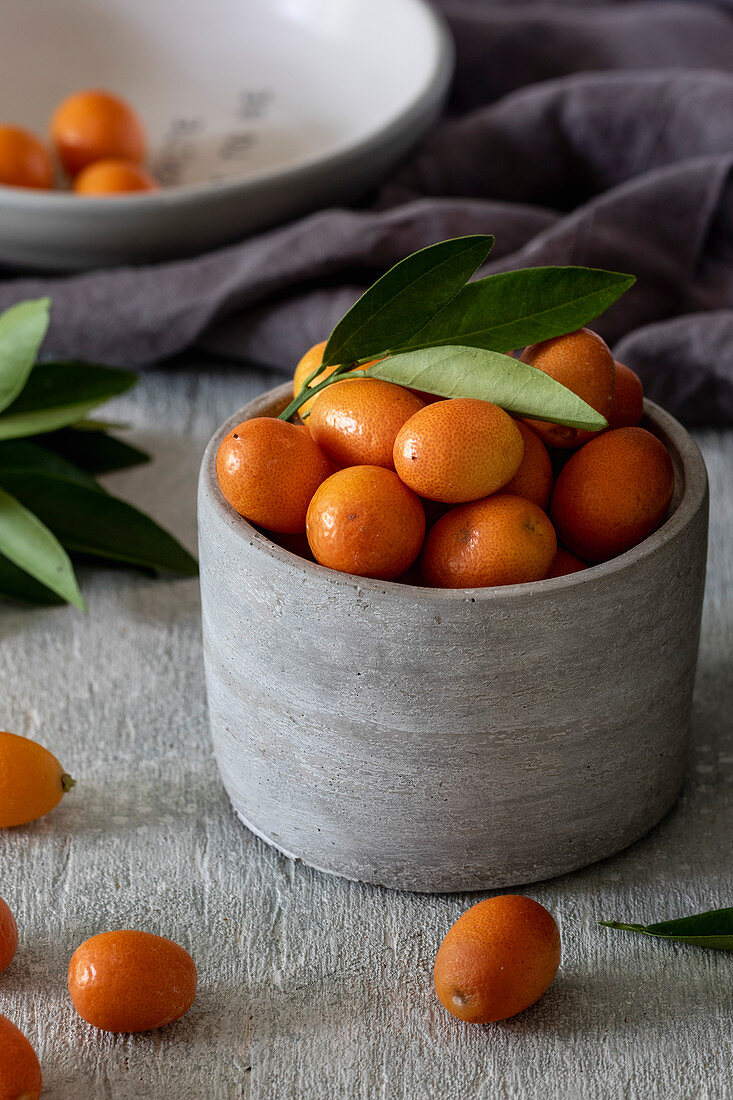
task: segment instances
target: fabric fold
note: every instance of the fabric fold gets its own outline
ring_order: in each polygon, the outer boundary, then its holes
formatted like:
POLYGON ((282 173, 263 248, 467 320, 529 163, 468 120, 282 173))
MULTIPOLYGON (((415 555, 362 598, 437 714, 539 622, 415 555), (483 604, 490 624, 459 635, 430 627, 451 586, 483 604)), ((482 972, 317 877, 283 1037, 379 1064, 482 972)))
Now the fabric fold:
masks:
POLYGON ((367 284, 405 254, 442 238, 477 232, 494 233, 497 242, 483 273, 537 264, 583 264, 636 274, 637 286, 597 322, 597 328, 670 410, 693 423, 733 423, 729 385, 733 372, 730 308, 733 296, 733 17, 727 5, 683 2, 490 3, 485 0, 445 0, 441 5, 457 39, 457 71, 449 112, 434 132, 377 192, 356 208, 323 210, 204 256, 175 262, 62 277, 6 277, 0 284, 0 309, 23 298, 49 294, 53 300, 53 320, 44 351, 49 355, 94 359, 116 364, 143 365, 196 347, 233 359, 290 372, 305 349, 326 335, 367 284))

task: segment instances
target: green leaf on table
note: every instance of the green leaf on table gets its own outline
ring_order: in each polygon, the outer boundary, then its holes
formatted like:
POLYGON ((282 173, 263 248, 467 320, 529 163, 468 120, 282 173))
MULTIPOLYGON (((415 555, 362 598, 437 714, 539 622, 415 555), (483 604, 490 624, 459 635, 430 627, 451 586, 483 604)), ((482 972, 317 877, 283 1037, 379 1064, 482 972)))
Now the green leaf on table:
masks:
POLYGON ((29 442, 25 440, 0 441, 0 486, 5 483, 6 478, 20 471, 29 471, 69 479, 99 492, 105 491, 90 474, 58 454, 46 449, 35 442, 29 442))
POLYGON ((393 350, 406 350, 453 344, 504 352, 574 331, 593 320, 635 283, 635 276, 585 267, 537 267, 496 274, 469 283, 423 326, 393 350))
POLYGON ((79 609, 84 610, 84 603, 78 588, 72 565, 67 553, 54 535, 37 516, 30 511, 18 500, 4 489, 0 489, 0 553, 21 569, 79 609))
POLYGON ((40 583, 5 557, 0 554, 0 599, 13 601, 31 605, 56 606, 65 604, 66 600, 40 583))
POLYGON ((338 323, 328 339, 323 356, 324 365, 345 364, 378 355, 404 342, 459 292, 461 288, 488 256, 494 241, 491 235, 473 235, 443 241, 419 250, 393 266, 364 293, 338 323))
POLYGON ((620 923, 615 921, 598 921, 599 924, 613 929, 631 931, 687 944, 720 950, 733 951, 733 906, 668 921, 645 925, 620 923))
POLYGON ((129 371, 81 362, 68 361, 38 364, 32 372, 22 392, 0 416, 0 439, 8 439, 48 432, 71 425, 83 419, 96 406, 128 390, 137 380, 137 375, 129 371))
POLYGON ((129 429, 130 425, 125 422, 104 420, 97 418, 86 417, 76 422, 73 426, 77 431, 96 433, 129 429))
POLYGON ((19 303, 0 314, 0 412, 12 403, 23 389, 33 368, 37 354, 45 336, 49 322, 49 298, 44 298, 19 303))
POLYGON ((55 534, 66 549, 93 557, 188 576, 197 575, 197 565, 195 560, 174 537, 133 506, 99 489, 80 484, 78 479, 34 470, 9 468, 0 471, 0 483, 42 519, 55 534))
POLYGON ((500 353, 471 347, 447 346, 396 354, 370 367, 366 375, 447 398, 468 397, 490 401, 515 414, 589 430, 599 430, 607 426, 607 420, 570 390, 538 369, 500 353))
POLYGON ((103 430, 87 428, 77 424, 72 427, 34 437, 34 442, 46 449, 59 455, 88 473, 98 475, 130 468, 150 461, 150 455, 138 448, 107 434, 103 430))

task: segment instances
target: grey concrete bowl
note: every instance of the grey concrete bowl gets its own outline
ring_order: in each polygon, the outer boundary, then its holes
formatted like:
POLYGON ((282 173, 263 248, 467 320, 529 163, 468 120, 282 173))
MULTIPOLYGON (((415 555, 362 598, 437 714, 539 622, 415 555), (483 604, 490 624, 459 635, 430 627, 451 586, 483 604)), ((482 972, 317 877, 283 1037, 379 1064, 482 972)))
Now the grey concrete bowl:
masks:
POLYGON ((215 476, 215 453, 223 435, 244 418, 278 413, 290 396, 285 385, 244 407, 216 432, 205 454, 200 480, 199 517, 204 648, 211 730, 221 775, 237 814, 252 831, 290 856, 331 874, 407 890, 443 892, 497 888, 548 878, 609 856, 635 841, 660 820, 676 799, 683 779, 706 561, 707 481, 703 459, 685 429, 659 407, 646 403, 647 425, 664 441, 674 460, 677 485, 671 516, 655 534, 623 556, 570 577, 492 589, 432 590, 334 573, 278 547, 233 512, 220 495, 215 476))

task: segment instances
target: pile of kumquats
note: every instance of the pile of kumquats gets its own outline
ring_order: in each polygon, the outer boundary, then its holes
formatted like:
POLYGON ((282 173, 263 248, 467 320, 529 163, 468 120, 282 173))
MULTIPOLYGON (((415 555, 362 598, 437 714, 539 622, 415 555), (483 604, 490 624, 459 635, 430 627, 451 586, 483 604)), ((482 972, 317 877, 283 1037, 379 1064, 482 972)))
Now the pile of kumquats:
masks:
MULTIPOLYGON (((240 423, 221 441, 215 465, 222 494, 235 510, 288 549, 332 569, 355 575, 441 588, 471 588, 523 583, 568 574, 623 553, 651 534, 667 515, 674 488, 673 464, 661 440, 640 425, 643 415, 643 390, 637 374, 614 360, 604 340, 586 327, 525 347, 520 361, 555 379, 602 415, 609 427, 595 432, 511 414, 492 401, 466 397, 445 398, 370 376, 370 363, 351 369, 351 378, 334 383, 300 405, 301 424, 265 416, 240 423)), ((310 348, 295 370, 294 396, 323 382, 336 368, 320 368, 325 342, 310 348)))
MULTIPOLYGON (((490 1023, 511 1017, 535 1003, 550 986, 560 965, 560 935, 554 918, 542 905, 527 897, 508 894, 487 899, 470 907, 452 926, 437 949, 432 980, 439 1000, 455 1016, 468 1023, 490 1023)), ((98 1031, 129 1034, 165 1027, 182 1017, 195 1001, 198 971, 188 951, 168 938, 142 931, 125 929, 98 932, 82 942, 71 957, 66 978, 70 999, 79 1016, 90 1025, 89 1039, 98 1031)), ((0 830, 24 827, 53 811, 76 784, 49 750, 29 738, 0 731, 0 830)), ((43 1086, 42 1068, 32 1044, 12 1020, 0 1014, 0 1100, 39 1100, 43 1086)), ((0 998, 3 975, 13 965, 19 946, 19 931, 11 906, 0 896, 0 998)), ((54 979, 61 986, 61 973, 54 979)))
MULTIPOLYGON (((144 167, 148 143, 143 125, 135 110, 123 99, 109 91, 83 90, 70 95, 57 106, 50 119, 49 137, 64 177, 69 180, 74 193, 87 196, 154 190, 158 185, 144 167)), ((0 124, 0 185, 43 190, 55 188, 56 168, 51 151, 41 139, 25 128, 10 124, 0 124)))
MULTIPOLYGON (((71 1001, 78 1014, 95 1029, 116 1033, 134 1033, 169 1025, 187 1012, 195 998, 198 972, 193 960, 186 950, 168 938, 142 931, 124 929, 93 934, 76 949, 70 961, 66 981, 71 1001)), ((51 812, 77 784, 48 749, 31 739, 0 730, 0 830, 13 829, 30 824, 51 812)), ((0 1014, 0 1100, 38 1100, 42 1090, 42 1070, 32 1044, 12 1020, 0 1014)), ((2 992, 2 975, 14 961, 19 943, 18 927, 10 905, 0 896, 0 996, 2 992)))
MULTIPOLYGON (((503 585, 561 576, 622 553, 649 535, 665 518, 674 490, 673 464, 661 440, 641 426, 644 398, 638 376, 614 360, 605 342, 585 325, 634 284, 633 276, 577 267, 539 268, 493 274, 470 281, 494 244, 491 236, 475 235, 436 243, 405 258, 374 283, 337 325, 327 341, 308 350, 295 371, 293 401, 278 415, 247 420, 226 433, 215 456, 219 486, 232 508, 287 548, 334 570, 365 577, 448 588, 503 585)), ((530 898, 506 895, 486 899, 468 909, 452 926, 437 950, 432 981, 443 1006, 464 1021, 483 1023, 505 1019, 532 1005, 551 984, 560 962, 560 936, 552 915, 530 898)), ((110 930, 91 935, 75 951, 68 970, 68 991, 79 1015, 96 1029, 127 1033, 165 1026, 182 1016, 194 1001, 197 976, 193 960, 182 947, 163 937, 135 930, 110 930)), ((52 811, 74 784, 52 752, 28 738, 0 731, 0 829, 22 827, 52 811)), ((38 1100, 42 1086, 41 1068, 32 1046, 12 1021, 0 1015, 0 1100, 38 1100)), ((13 964, 19 932, 9 905, 0 899, 0 973, 13 964)), ((85 161, 59 140, 59 151, 69 172, 85 169, 85 161)), ((126 151, 142 155, 142 137, 126 151)))

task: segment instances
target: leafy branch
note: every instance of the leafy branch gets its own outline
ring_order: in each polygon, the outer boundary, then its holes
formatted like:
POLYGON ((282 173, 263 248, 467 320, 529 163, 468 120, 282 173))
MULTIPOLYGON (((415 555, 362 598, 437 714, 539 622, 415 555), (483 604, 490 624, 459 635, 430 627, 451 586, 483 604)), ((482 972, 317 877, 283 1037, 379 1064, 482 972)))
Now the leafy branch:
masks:
POLYGON ((134 507, 107 492, 94 476, 148 462, 149 455, 109 434, 114 425, 88 417, 100 404, 129 390, 138 379, 133 372, 82 362, 35 362, 49 321, 49 299, 22 302, 0 315, 0 597, 42 604, 69 602, 84 609, 70 554, 83 555, 85 560, 113 562, 192 577, 197 571, 196 562, 175 538, 134 507))
POLYGON ((733 908, 729 907, 672 920, 645 925, 620 923, 615 921, 599 921, 598 924, 615 930, 630 931, 677 942, 720 950, 733 951, 733 908))
POLYGON ((410 255, 392 267, 367 290, 336 325, 327 342, 321 366, 312 373, 294 399, 280 415, 283 420, 292 417, 304 403, 326 387, 347 378, 355 367, 378 358, 363 374, 446 397, 476 397, 493 402, 516 414, 597 431, 607 426, 606 419, 562 385, 540 371, 505 354, 517 348, 574 331, 593 320, 633 285, 635 276, 582 267, 545 267, 517 270, 468 281, 485 260, 494 242, 491 236, 477 235, 445 240, 410 255), (313 385, 324 367, 334 368, 333 374, 313 385))

